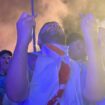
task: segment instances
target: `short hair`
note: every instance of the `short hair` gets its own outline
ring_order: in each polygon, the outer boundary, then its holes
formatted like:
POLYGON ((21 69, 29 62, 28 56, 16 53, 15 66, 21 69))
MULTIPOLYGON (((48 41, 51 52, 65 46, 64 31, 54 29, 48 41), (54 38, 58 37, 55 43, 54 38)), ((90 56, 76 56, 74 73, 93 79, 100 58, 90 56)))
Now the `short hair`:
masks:
POLYGON ((8 55, 12 56, 12 52, 8 50, 4 50, 0 51, 0 57, 4 55, 4 54, 8 54, 8 55))
POLYGON ((78 33, 72 33, 68 35, 67 35, 66 39, 66 43, 69 44, 77 40, 84 40, 82 35, 78 33))
POLYGON ((56 42, 54 43, 63 44, 64 46, 65 42, 65 36, 63 31, 59 24, 57 22, 53 21, 54 22, 48 22, 44 24, 39 33, 39 37, 38 35, 39 40, 43 41, 42 42, 42 44, 51 43, 56 42))

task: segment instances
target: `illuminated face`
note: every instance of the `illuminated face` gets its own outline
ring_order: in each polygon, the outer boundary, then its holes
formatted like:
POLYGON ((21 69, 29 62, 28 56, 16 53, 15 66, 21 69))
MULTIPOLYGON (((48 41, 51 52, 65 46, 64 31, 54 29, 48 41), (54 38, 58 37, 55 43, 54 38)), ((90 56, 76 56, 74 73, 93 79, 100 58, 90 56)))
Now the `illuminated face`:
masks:
POLYGON ((0 67, 1 69, 0 70, 3 70, 1 72, 7 73, 8 68, 11 60, 11 56, 8 54, 7 53, 3 54, 0 58, 0 67))
POLYGON ((69 54, 72 59, 77 60, 85 59, 86 57, 86 51, 84 42, 81 40, 77 40, 73 42, 69 45, 69 54))

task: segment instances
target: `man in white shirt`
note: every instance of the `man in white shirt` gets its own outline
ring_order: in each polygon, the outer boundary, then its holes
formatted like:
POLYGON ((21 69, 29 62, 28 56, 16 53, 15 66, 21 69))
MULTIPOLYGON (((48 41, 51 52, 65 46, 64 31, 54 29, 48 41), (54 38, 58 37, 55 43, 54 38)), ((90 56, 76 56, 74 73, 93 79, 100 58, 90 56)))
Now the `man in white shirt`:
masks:
POLYGON ((13 101, 17 101, 19 104, 20 105, 52 105, 56 104, 56 105, 60 103, 60 100, 64 92, 65 87, 67 82, 70 75, 70 68, 68 64, 69 58, 67 55, 67 46, 65 46, 65 36, 63 31, 57 22, 49 22, 44 25, 41 29, 38 38, 38 43, 40 46, 41 50, 39 53, 35 53, 36 57, 37 57, 36 60, 34 70, 33 72, 31 81, 29 82, 28 68, 27 52, 28 45, 30 41, 31 37, 31 29, 34 24, 33 17, 27 14, 23 14, 20 18, 17 24, 17 30, 19 35, 18 38, 16 47, 12 61, 7 79, 7 91, 8 95, 13 101), (9 85, 12 83, 12 87, 14 84, 14 88, 12 89, 13 88, 9 85), (10 80, 13 78, 14 78, 12 82, 10 84, 10 80), (27 29, 25 28, 28 28, 28 31, 27 29), (27 30, 27 34, 26 31, 26 29, 27 30))

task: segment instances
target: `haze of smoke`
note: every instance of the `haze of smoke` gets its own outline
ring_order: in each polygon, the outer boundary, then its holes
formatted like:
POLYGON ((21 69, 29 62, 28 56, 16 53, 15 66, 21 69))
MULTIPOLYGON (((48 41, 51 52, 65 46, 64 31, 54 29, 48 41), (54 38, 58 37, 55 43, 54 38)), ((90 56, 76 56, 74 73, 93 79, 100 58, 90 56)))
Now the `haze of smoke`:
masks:
MULTIPOLYGON (((72 32, 80 32, 80 16, 81 14, 85 14, 89 12, 91 12, 97 17, 101 19, 103 19, 105 16, 105 10, 104 8, 105 0, 100 0, 102 1, 96 0, 49 0, 35 0, 35 10, 38 14, 38 16, 36 20, 37 24, 36 31, 37 35, 39 31, 41 26, 46 22, 50 21, 54 21, 54 20, 59 22, 63 27, 66 31, 66 34, 68 34, 72 32)), ((0 44, 0 49, 4 48, 8 48, 14 50, 12 49, 15 49, 10 47, 15 47, 11 45, 15 45, 16 41, 16 37, 15 24, 17 19, 21 12, 26 11, 30 12, 30 0, 0 0, 0 8, 1 6, 0 13, 0 43, 3 43, 2 45, 0 44), (11 35, 15 37, 10 37, 11 35), (9 31, 4 31, 7 30, 9 31), (6 46, 9 45, 11 46, 6 46)))
MULTIPOLYGON (((14 46, 16 42, 16 31, 14 31, 15 29, 15 24, 17 19, 21 12, 26 11, 30 12, 30 0, 23 0, 25 1, 17 0, 11 0, 11 2, 8 0, 0 0, 0 5, 2 9, 0 11, 0 24, 1 22, 0 29, 0 43, 2 43, 2 46, 1 44, 0 49, 6 48, 11 49, 13 50, 14 49, 9 47, 11 47, 12 44, 10 43, 14 43, 13 44, 13 48, 14 46), (11 37, 11 35, 13 36, 15 37, 11 37), (10 45, 10 46, 6 46, 9 45, 10 45)), ((36 26, 37 30, 36 28, 37 35, 40 28, 45 22, 49 21, 53 21, 55 20, 59 22, 60 18, 59 19, 60 15, 62 17, 66 15, 67 11, 66 6, 59 0, 54 0, 49 2, 49 0, 35 0, 35 10, 38 14, 38 18, 36 19, 37 23, 37 28, 36 26), (62 15, 61 13, 62 11, 62 15)))
POLYGON ((96 18, 101 19, 99 20, 105 19, 105 10, 104 8, 105 0, 100 0, 102 1, 96 0, 77 0, 79 1, 75 0, 61 0, 66 4, 67 4, 68 9, 71 11, 73 11, 67 15, 69 16, 65 16, 67 17, 63 18, 62 23, 65 31, 67 35, 70 35, 70 33, 78 32, 79 33, 82 35, 80 27, 80 22, 81 16, 80 18, 81 14, 84 15, 88 13, 93 13, 96 18))

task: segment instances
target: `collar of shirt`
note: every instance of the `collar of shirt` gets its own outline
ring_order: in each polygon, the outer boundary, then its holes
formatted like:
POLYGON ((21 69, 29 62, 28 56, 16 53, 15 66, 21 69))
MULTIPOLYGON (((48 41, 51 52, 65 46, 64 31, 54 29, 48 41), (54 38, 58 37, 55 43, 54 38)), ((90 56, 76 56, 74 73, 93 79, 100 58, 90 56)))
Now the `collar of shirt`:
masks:
MULTIPOLYGON (((42 55, 44 55, 56 57, 62 57, 60 55, 55 52, 51 49, 46 46, 48 45, 43 45, 42 49, 41 50, 42 55)), ((65 54, 64 56, 67 55, 67 51, 68 47, 66 46, 55 44, 51 44, 57 47, 66 53, 65 54)))

